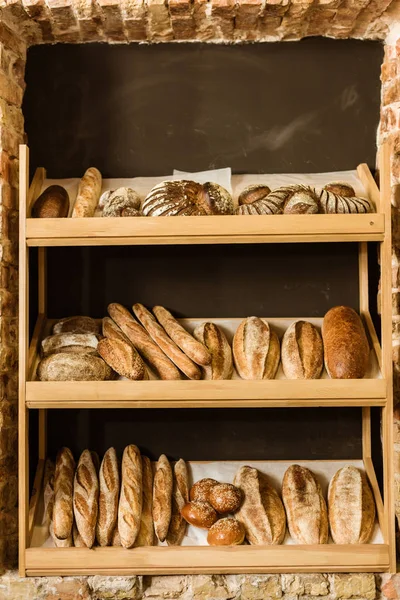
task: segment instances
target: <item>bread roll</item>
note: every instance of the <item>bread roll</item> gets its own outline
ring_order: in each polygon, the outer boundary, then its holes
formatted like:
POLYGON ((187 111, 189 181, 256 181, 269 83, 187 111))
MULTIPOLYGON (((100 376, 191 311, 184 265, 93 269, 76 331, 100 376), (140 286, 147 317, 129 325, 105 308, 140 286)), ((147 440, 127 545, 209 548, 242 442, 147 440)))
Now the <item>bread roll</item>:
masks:
POLYGON ((111 379, 113 376, 113 371, 100 357, 89 354, 85 354, 60 352, 52 354, 41 360, 38 365, 37 372, 38 379, 41 381, 102 381, 111 379))
POLYGON ((211 487, 209 494, 209 502, 218 513, 223 514, 236 512, 239 509, 243 499, 241 490, 237 487, 228 483, 219 483, 216 485, 211 487))
POLYGON ((132 380, 143 380, 148 376, 143 362, 140 356, 134 347, 128 342, 122 340, 105 338, 98 343, 97 351, 107 364, 116 372, 121 376, 125 377, 132 380))
POLYGON ((57 455, 56 462, 54 480, 54 503, 52 520, 54 536, 61 542, 72 538, 73 510, 73 484, 75 467, 75 463, 71 450, 63 446, 59 451, 57 455))
POLYGON ((280 355, 280 349, 278 336, 271 329, 267 321, 256 317, 248 317, 241 322, 233 338, 233 354, 236 368, 241 378, 247 380, 274 379, 279 365, 280 355))
POLYGON ((170 337, 181 350, 195 363, 202 366, 208 366, 211 362, 211 356, 205 345, 198 341, 182 327, 182 326, 172 315, 168 310, 161 306, 154 306, 153 312, 162 326, 170 337))
POLYGON ((142 456, 142 471, 143 493, 141 519, 139 532, 134 544, 134 547, 145 546, 154 546, 154 530, 152 510, 153 506, 153 474, 151 462, 149 458, 145 456, 142 456))
POLYGON ((76 345, 81 346, 88 346, 96 349, 98 342, 98 335, 91 333, 62 333, 48 336, 42 340, 41 345, 42 356, 45 357, 52 353, 57 352, 63 347, 76 345))
POLYGON ((174 470, 171 515, 171 520, 166 540, 169 545, 180 545, 186 533, 187 525, 180 512, 189 501, 189 487, 187 467, 184 460, 181 459, 174 464, 174 470))
POLYGON ((142 463, 140 452, 136 445, 130 445, 125 448, 123 455, 121 470, 121 490, 118 511, 118 529, 122 546, 126 548, 131 548, 134 544, 140 529, 143 497, 143 486, 142 463))
POLYGON ((269 482, 268 477, 256 469, 248 466, 243 466, 238 471, 234 479, 234 485, 241 489, 243 497, 243 502, 239 510, 235 516, 244 526, 247 540, 252 544, 257 545, 270 545, 281 544, 285 536, 286 526, 285 512, 281 501, 276 491, 269 482))
POLYGON ((331 535, 336 544, 361 544, 369 542, 374 529, 376 508, 373 495, 365 474, 354 466, 346 466, 336 472, 330 483, 328 493, 329 520, 331 535))
POLYGON ((108 312, 113 321, 117 324, 146 361, 161 379, 170 380, 174 380, 181 379, 180 372, 159 347, 150 337, 144 328, 138 323, 127 309, 118 303, 113 303, 108 306, 108 312))
POLYGON ((161 455, 157 463, 154 479, 153 488, 153 518, 155 531, 159 541, 163 542, 166 539, 171 519, 173 482, 172 471, 169 461, 165 455, 161 455))
POLYGON ((208 529, 217 521, 218 517, 217 513, 213 507, 208 502, 196 501, 191 501, 184 506, 181 511, 182 517, 190 524, 199 528, 208 529))
POLYGON ((219 482, 211 478, 203 478, 197 482, 191 487, 189 496, 191 501, 204 501, 209 502, 209 497, 211 489, 216 485, 219 485, 219 482))
POLYGON ((242 523, 233 517, 227 517, 217 521, 214 525, 211 526, 208 532, 207 539, 208 544, 214 546, 239 545, 243 543, 245 536, 245 529, 242 523))
POLYGON ((210 379, 214 380, 231 379, 233 373, 232 354, 231 348, 221 328, 212 323, 203 323, 194 330, 194 337, 200 342, 205 345, 211 355, 211 364, 203 368, 204 378, 208 380, 210 379))
POLYGON ((67 191, 62 186, 56 185, 52 185, 42 192, 33 205, 31 215, 34 218, 64 218, 68 216, 69 210, 69 196, 67 191))
POLYGON ((91 317, 85 316, 72 316, 59 320, 53 325, 52 334, 73 333, 85 333, 100 334, 100 327, 97 321, 91 317))
POLYGON ((118 504, 120 489, 120 480, 117 455, 115 449, 112 447, 105 452, 100 468, 99 475, 99 508, 96 529, 96 535, 97 541, 100 546, 110 546, 112 543, 112 536, 117 523, 118 511, 118 504))
POLYGON ((102 195, 99 205, 102 204, 103 209, 102 214, 103 217, 118 217, 141 216, 140 209, 140 205, 141 203, 139 195, 132 189, 127 187, 122 187, 113 191, 111 190, 102 195))
POLYGON ((94 167, 87 169, 80 182, 76 199, 72 214, 73 218, 93 217, 100 197, 102 182, 102 177, 100 171, 94 167))
POLYGON ((328 519, 326 503, 323 497, 320 485, 314 474, 309 469, 295 464, 288 468, 284 475, 282 487, 282 496, 286 511, 290 534, 294 541, 299 544, 325 544, 328 540, 328 519))
POLYGON ((50 535, 56 547, 65 548, 73 547, 73 539, 72 530, 71 532, 67 538, 63 539, 64 538, 59 538, 55 535, 54 530, 54 524, 53 520, 50 524, 49 531, 50 531, 50 535))
POLYGON ((324 351, 325 366, 328 373, 331 378, 340 379, 352 379, 363 378, 367 371, 369 363, 369 346, 363 323, 357 313, 351 308, 344 306, 338 306, 329 310, 326 314, 323 321, 322 332, 324 351))
POLYGON ((264 200, 270 194, 271 190, 267 185, 263 184, 254 184, 246 187, 240 194, 238 198, 238 205, 248 205, 260 200, 264 200))
POLYGON ((97 474, 90 451, 85 449, 81 454, 75 474, 74 481, 74 486, 73 503, 75 520, 77 528, 85 545, 89 548, 93 546, 95 538, 98 509, 99 483, 97 474))
POLYGON ((316 379, 320 377, 323 367, 323 345, 321 336, 315 326, 310 322, 298 320, 291 324, 283 336, 281 353, 282 367, 286 377, 289 379, 316 379))
POLYGON ((201 372, 198 366, 191 361, 179 348, 167 334, 165 330, 161 327, 152 314, 140 303, 135 303, 132 308, 134 313, 155 343, 159 346, 164 353, 188 378, 198 380, 201 376, 201 372))

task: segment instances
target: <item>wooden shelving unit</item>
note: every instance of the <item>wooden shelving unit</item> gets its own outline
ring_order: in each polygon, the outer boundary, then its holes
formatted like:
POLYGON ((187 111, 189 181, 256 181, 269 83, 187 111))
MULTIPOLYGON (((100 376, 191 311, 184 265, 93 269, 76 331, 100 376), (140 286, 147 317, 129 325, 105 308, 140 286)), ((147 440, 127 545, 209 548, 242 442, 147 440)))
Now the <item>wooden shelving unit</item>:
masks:
MULTIPOLYGON (((376 207, 376 213, 364 215, 256 216, 142 218, 30 219, 31 206, 40 193, 46 176, 45 169, 38 169, 29 188, 29 152, 27 146, 20 146, 20 222, 19 391, 19 562, 21 575, 146 574, 187 573, 352 572, 358 571, 386 572, 395 570, 394 504, 393 495, 391 316, 391 231, 389 147, 384 145, 381 154, 381 192, 377 187, 367 166, 361 164, 357 170, 363 185, 376 207), (41 511, 43 470, 46 457, 46 412, 52 408, 93 408, 316 407, 362 406, 363 467, 374 491, 382 542, 349 546, 330 544, 315 546, 284 545, 268 547, 242 546, 224 548, 199 546, 135 548, 131 550, 119 548, 52 548, 42 546, 41 511), (237 378, 227 381, 173 381, 41 382, 35 380, 41 338, 50 330, 52 323, 46 316, 46 246, 206 244, 312 242, 346 242, 359 242, 359 309, 365 325, 371 348, 370 371, 363 380, 331 380, 325 375, 318 381, 287 381, 281 372, 273 381, 243 381, 237 378), (370 316, 368 302, 368 241, 380 241, 382 327, 380 344, 370 316), (29 248, 39 246, 39 313, 30 345, 28 340, 29 286, 29 248), (371 455, 371 406, 381 407, 384 482, 382 499, 371 455), (28 409, 39 409, 39 460, 30 503, 28 488, 29 456, 28 409)), ((274 329, 281 335, 292 319, 268 319, 274 329)), ((233 333, 240 319, 211 319, 233 333)), ((183 321, 188 330, 198 324, 198 318, 183 321)), ((308 319, 319 325, 322 319, 308 319)))

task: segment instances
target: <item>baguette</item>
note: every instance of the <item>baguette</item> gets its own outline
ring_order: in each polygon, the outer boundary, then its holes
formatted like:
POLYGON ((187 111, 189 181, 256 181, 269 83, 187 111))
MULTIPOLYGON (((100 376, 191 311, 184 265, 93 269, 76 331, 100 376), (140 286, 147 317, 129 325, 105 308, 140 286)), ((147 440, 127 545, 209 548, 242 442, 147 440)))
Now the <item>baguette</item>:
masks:
POLYGON ((292 323, 283 336, 281 354, 282 366, 285 376, 289 379, 316 379, 320 377, 323 367, 323 348, 322 339, 316 327, 310 322, 298 320, 292 323))
POLYGON ((181 379, 180 372, 159 347, 150 337, 146 331, 136 320, 126 308, 117 303, 113 303, 108 306, 108 312, 112 320, 116 323, 145 360, 161 379, 166 380, 174 380, 181 379))
POLYGON ((185 505, 189 502, 189 484, 187 466, 184 460, 181 459, 175 463, 174 468, 171 514, 171 519, 168 532, 166 539, 168 545, 180 545, 182 542, 186 532, 187 527, 187 523, 181 514, 181 511, 185 505))
POLYGON ((143 491, 143 496, 141 520, 139 532, 134 544, 134 547, 145 546, 154 546, 154 531, 152 511, 153 503, 153 475, 151 462, 149 458, 145 456, 142 456, 142 469, 143 491))
POLYGON ((201 372, 198 366, 182 352, 172 339, 168 336, 166 332, 156 320, 155 317, 141 304, 137 303, 132 306, 134 313, 153 340, 176 366, 189 378, 197 380, 201 378, 201 372))
POLYGON ((295 464, 288 468, 284 475, 282 487, 282 496, 286 512, 290 534, 294 541, 299 544, 325 544, 328 540, 328 519, 326 503, 323 497, 320 485, 314 474, 309 469, 295 464))
POLYGON ((121 472, 122 481, 120 497, 118 509, 118 529, 122 546, 126 548, 132 548, 139 532, 141 520, 143 487, 142 466, 142 461, 139 449, 134 445, 129 445, 125 449, 123 454, 121 472))
POLYGON ((368 341, 363 324, 358 314, 351 308, 344 306, 338 306, 329 310, 324 317, 322 329, 322 333, 324 348, 325 367, 330 377, 337 379, 345 379, 362 378, 365 376, 369 363, 369 346, 368 341))
POLYGON ((75 520, 78 531, 86 547, 91 548, 94 544, 98 511, 99 482, 96 470, 90 450, 84 450, 81 454, 75 474, 74 483, 74 492, 73 501, 75 520))
POLYGON ((72 533, 73 515, 73 483, 75 467, 75 462, 72 453, 69 448, 64 447, 59 450, 57 455, 56 462, 54 480, 54 503, 52 520, 53 526, 54 537, 61 542, 69 539, 72 533))
POLYGON ((115 449, 112 447, 105 452, 100 468, 99 475, 99 509, 96 527, 96 535, 97 541, 100 546, 110 546, 112 543, 112 536, 117 523, 118 511, 118 504, 120 488, 120 480, 117 456, 115 449))
POLYGON ((77 195, 72 214, 72 218, 77 218, 92 217, 94 214, 101 194, 102 178, 100 171, 94 167, 89 167, 80 181, 77 195))
POLYGON ((231 348, 221 328, 212 323, 203 323, 194 330, 194 338, 205 345, 211 355, 211 364, 203 368, 204 378, 214 380, 231 379, 233 373, 232 352, 231 348))
POLYGON ((140 356, 134 347, 128 342, 117 339, 104 338, 99 343, 97 348, 98 352, 105 362, 116 372, 121 376, 125 377, 132 380, 142 380, 146 378, 147 374, 144 364, 140 356))
POLYGON ((53 325, 52 334, 71 333, 88 333, 99 334, 100 328, 97 322, 93 318, 86 316, 72 316, 59 320, 53 325))
POLYGON ((111 379, 113 376, 113 370, 98 356, 85 353, 74 353, 59 352, 50 355, 40 361, 37 370, 37 376, 40 381, 102 381, 111 379))
POLYGON ((241 322, 233 338, 233 353, 235 365, 239 375, 242 379, 251 380, 274 379, 279 365, 280 357, 280 348, 278 336, 270 327, 266 320, 255 317, 248 317, 241 322))
POLYGON ((286 528, 286 520, 284 508, 281 500, 277 492, 270 484, 267 476, 256 469, 248 466, 244 466, 239 469, 234 479, 234 485, 238 487, 241 491, 244 499, 239 511, 235 514, 236 519, 243 524, 246 533, 246 537, 250 544, 259 545, 272 545, 281 544, 284 540, 286 528))
POLYGON ((104 317, 102 321, 102 333, 104 337, 111 339, 115 339, 126 342, 131 343, 127 336, 123 332, 117 324, 109 317, 104 317))
POLYGON ((374 528, 376 512, 374 498, 365 473, 353 466, 347 466, 337 471, 331 480, 328 491, 329 522, 331 534, 334 542, 338 544, 360 544, 367 543, 370 539, 374 528))
POLYGON ((161 306, 154 306, 153 312, 161 325, 170 337, 181 350, 195 363, 201 366, 208 366, 211 362, 211 355, 207 348, 202 343, 198 341, 188 332, 180 324, 172 315, 168 310, 161 306))
POLYGON ((98 335, 91 333, 61 333, 49 336, 48 336, 42 340, 41 345, 42 356, 45 357, 53 353, 57 352, 62 348, 66 346, 88 346, 96 349, 98 342, 98 335))
POLYGON ((171 519, 171 511, 173 480, 171 467, 166 455, 161 455, 157 463, 154 479, 153 490, 153 518, 155 531, 159 541, 163 542, 166 539, 171 519))
POLYGON ((54 530, 54 524, 53 520, 50 524, 49 531, 50 531, 50 535, 56 547, 65 548, 72 547, 73 545, 73 539, 72 530, 71 532, 66 539, 56 537, 54 530))

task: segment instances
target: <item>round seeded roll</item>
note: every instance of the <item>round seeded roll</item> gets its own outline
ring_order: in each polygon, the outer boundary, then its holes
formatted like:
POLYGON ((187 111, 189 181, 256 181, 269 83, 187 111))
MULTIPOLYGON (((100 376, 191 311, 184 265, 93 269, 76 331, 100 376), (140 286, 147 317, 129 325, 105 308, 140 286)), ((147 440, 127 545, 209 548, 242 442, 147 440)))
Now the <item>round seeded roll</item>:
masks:
POLYGON ((219 520, 210 528, 207 537, 208 544, 213 546, 228 545, 239 545, 243 543, 245 536, 245 529, 242 523, 232 517, 228 517, 219 520))
POLYGON ((198 481, 194 484, 190 490, 189 496, 191 501, 204 501, 209 502, 209 495, 211 490, 214 486, 219 485, 219 482, 211 478, 205 478, 198 481))
POLYGON ((208 529, 217 521, 218 517, 217 513, 213 507, 208 502, 192 501, 185 505, 181 511, 181 515, 188 523, 200 528, 208 529))
POLYGON ((242 500, 242 491, 237 487, 228 483, 220 483, 211 487, 209 494, 209 502, 218 513, 223 514, 236 512, 240 507, 242 500))

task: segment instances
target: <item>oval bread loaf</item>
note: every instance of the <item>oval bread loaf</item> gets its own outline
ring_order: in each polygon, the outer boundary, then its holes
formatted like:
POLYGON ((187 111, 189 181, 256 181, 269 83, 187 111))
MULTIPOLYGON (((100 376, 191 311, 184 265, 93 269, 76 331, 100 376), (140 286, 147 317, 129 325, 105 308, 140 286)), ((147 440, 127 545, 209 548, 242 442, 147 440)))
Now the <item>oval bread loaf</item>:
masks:
POLYGON ((166 539, 171 520, 172 508, 172 502, 173 480, 171 465, 165 455, 161 455, 157 463, 154 477, 153 488, 153 518, 155 531, 158 538, 162 543, 166 539))
POLYGON ((86 547, 91 548, 94 544, 98 511, 99 482, 96 469, 90 450, 84 450, 81 455, 75 472, 73 502, 75 520, 78 531, 86 547))
POLYGON ((86 316, 72 316, 60 320, 56 322, 53 326, 52 334, 71 333, 85 333, 100 334, 100 327, 96 320, 90 317, 86 316))
POLYGON ((323 345, 321 336, 315 326, 309 322, 299 320, 292 323, 283 336, 281 354, 282 366, 285 376, 289 379, 316 379, 320 377, 323 367, 323 345))
POLYGON ((295 464, 289 467, 285 473, 282 485, 282 496, 286 512, 290 534, 294 541, 299 544, 323 544, 327 543, 328 537, 328 519, 326 503, 323 497, 320 485, 314 474, 307 468, 295 464))
POLYGON ((130 445, 125 448, 123 455, 121 469, 121 488, 118 512, 118 529, 120 537, 121 545, 126 548, 132 548, 140 530, 143 496, 143 476, 141 455, 139 449, 134 445, 130 445))
POLYGON ((239 374, 242 379, 250 380, 273 379, 275 376, 279 365, 280 357, 280 348, 278 336, 270 327, 266 320, 255 317, 248 317, 241 322, 233 338, 233 354, 236 368, 239 374))
POLYGON ((212 323, 207 323, 202 324, 195 329, 193 334, 195 338, 205 346, 211 355, 211 364, 203 368, 204 379, 209 380, 218 380, 231 379, 233 373, 232 352, 231 348, 222 329, 212 323))
POLYGON ((268 477, 256 469, 248 466, 242 466, 236 474, 234 480, 234 485, 238 487, 242 492, 243 496, 243 502, 239 510, 235 516, 244 526, 247 540, 252 544, 257 545, 272 545, 281 544, 285 536, 286 526, 286 520, 284 508, 281 500, 278 494, 269 481, 268 477))
POLYGON ((142 499, 142 509, 139 533, 136 538, 134 545, 134 547, 145 546, 154 546, 154 529, 152 512, 153 500, 153 474, 151 462, 149 458, 145 456, 142 456, 142 486, 143 490, 142 499))
POLYGON ((113 371, 100 357, 90 354, 71 353, 59 352, 50 355, 41 360, 38 365, 37 372, 37 376, 40 381, 102 381, 111 379, 113 376, 113 371))
POLYGON ((329 520, 331 535, 336 544, 358 544, 367 543, 370 539, 374 528, 376 509, 373 495, 365 474, 354 466, 347 466, 337 471, 331 480, 328 493, 329 520))
POLYGON ((96 349, 98 342, 98 335, 91 333, 61 333, 45 337, 42 341, 41 346, 42 356, 47 356, 52 353, 59 351, 62 347, 75 345, 80 346, 88 346, 96 349))
POLYGON ((56 185, 52 185, 42 192, 35 202, 32 208, 32 218, 64 218, 68 216, 70 204, 68 192, 62 186, 56 185))
POLYGON ((100 546, 110 546, 112 543, 112 538, 115 527, 117 523, 119 494, 120 490, 120 478, 118 465, 118 461, 115 448, 111 447, 105 452, 99 471, 99 505, 98 518, 96 526, 96 538, 100 546))
POLYGON ((101 194, 102 178, 100 171, 94 167, 89 167, 80 181, 77 195, 72 214, 72 218, 77 218, 92 217, 94 214, 101 194))
POLYGON ((97 350, 100 355, 107 364, 116 372, 121 376, 125 377, 132 380, 141 380, 146 379, 147 374, 144 363, 135 348, 128 342, 122 340, 103 338, 98 344, 97 350))
POLYGON ((363 378, 367 371, 369 363, 369 344, 363 324, 358 314, 351 308, 344 306, 338 306, 329 310, 326 314, 323 321, 322 332, 324 352, 325 367, 330 377, 336 379, 350 379, 363 378))
POLYGON ((52 526, 54 535, 60 542, 72 539, 73 511, 73 486, 75 466, 75 462, 70 448, 62 447, 57 454, 54 478, 54 500, 52 522, 52 526))

